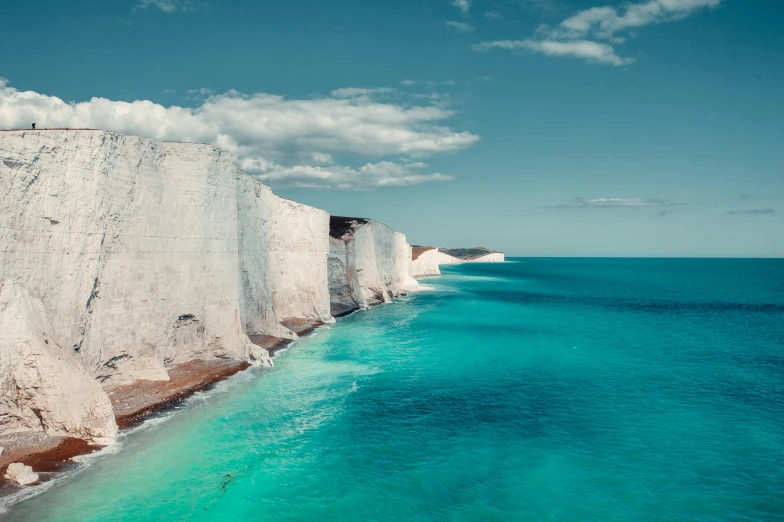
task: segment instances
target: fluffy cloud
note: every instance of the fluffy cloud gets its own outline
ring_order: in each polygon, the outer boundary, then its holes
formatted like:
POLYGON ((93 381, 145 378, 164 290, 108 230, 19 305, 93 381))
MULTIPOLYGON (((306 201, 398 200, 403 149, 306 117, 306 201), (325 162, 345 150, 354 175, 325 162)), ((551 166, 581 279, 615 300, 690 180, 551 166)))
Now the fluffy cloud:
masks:
POLYGON ((591 8, 580 12, 564 20, 555 27, 544 25, 538 28, 534 37, 522 40, 485 42, 473 46, 474 50, 485 51, 494 48, 517 49, 525 49, 550 56, 567 56, 584 59, 588 61, 618 66, 634 63, 634 59, 617 56, 614 46, 624 42, 627 37, 618 34, 648 25, 681 19, 699 10, 718 6, 722 0, 650 0, 640 3, 627 4, 622 10, 607 6, 591 8), (600 43, 595 40, 603 40, 608 43, 600 43))
POLYGON ((718 6, 722 0, 651 0, 641 3, 627 5, 621 14, 612 7, 596 7, 581 12, 561 22, 560 28, 567 31, 573 31, 579 38, 592 32, 597 38, 614 39, 617 32, 641 27, 646 25, 679 19, 687 16, 699 9, 718 6))
POLYGON ((469 11, 470 7, 470 0, 450 0, 451 5, 457 8, 461 11, 463 15, 467 15, 469 11))
POLYGON ((572 202, 563 204, 555 205, 555 208, 571 209, 576 208, 648 208, 652 207, 657 208, 678 206, 683 204, 659 199, 633 198, 603 198, 587 199, 576 197, 572 202))
POLYGON ((360 188, 408 185, 452 179, 445 174, 422 172, 426 165, 412 160, 436 154, 459 151, 473 145, 480 138, 468 132, 457 132, 444 125, 444 121, 454 116, 454 111, 436 106, 381 102, 373 96, 386 89, 343 89, 332 92, 332 96, 308 99, 292 99, 264 93, 246 94, 232 90, 223 94, 209 95, 196 107, 165 106, 145 100, 126 102, 95 98, 85 102, 67 103, 59 98, 30 91, 22 92, 10 87, 5 79, 0 79, 0 128, 26 128, 34 121, 40 127, 90 127, 166 140, 214 144, 236 155, 241 166, 253 175, 280 185, 306 183, 327 188, 360 188), (336 166, 333 159, 340 156, 374 161, 362 167, 336 166))
POLYGON ((467 33, 474 31, 474 27, 467 23, 456 21, 448 21, 444 23, 448 27, 456 30, 460 32, 467 33))
POLYGON ((370 163, 360 167, 299 165, 287 167, 272 163, 261 165, 252 165, 249 160, 242 166, 255 170, 260 180, 271 183, 282 180, 293 186, 305 188, 324 188, 364 190, 386 187, 396 187, 416 185, 431 182, 452 181, 452 176, 439 173, 422 173, 422 169, 428 168, 426 164, 420 162, 406 163, 397 163, 386 161, 370 163))
POLYGON ((729 211, 727 214, 730 215, 753 215, 770 214, 775 213, 775 210, 771 208, 765 208, 761 209, 742 209, 729 211))

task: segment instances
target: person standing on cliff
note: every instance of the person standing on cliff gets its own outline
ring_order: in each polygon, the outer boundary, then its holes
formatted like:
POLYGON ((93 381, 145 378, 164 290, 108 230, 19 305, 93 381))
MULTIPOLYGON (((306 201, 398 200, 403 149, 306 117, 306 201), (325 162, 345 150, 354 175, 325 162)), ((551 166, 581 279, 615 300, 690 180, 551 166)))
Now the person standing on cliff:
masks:
POLYGON ((32 130, 35 130, 35 125, 37 124, 33 123, 32 124, 32 130))

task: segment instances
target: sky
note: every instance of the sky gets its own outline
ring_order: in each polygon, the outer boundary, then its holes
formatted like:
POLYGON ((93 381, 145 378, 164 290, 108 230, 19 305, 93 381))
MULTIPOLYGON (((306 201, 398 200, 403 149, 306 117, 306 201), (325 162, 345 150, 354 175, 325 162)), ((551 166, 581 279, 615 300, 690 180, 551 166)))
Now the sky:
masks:
POLYGON ((240 166, 285 197, 339 214, 374 218, 406 234, 411 244, 451 247, 484 246, 515 256, 633 256, 784 257, 784 2, 769 0, 420 0, 249 1, 245 0, 3 0, 0 4, 0 128, 93 127, 166 140, 210 143, 234 153, 240 166))

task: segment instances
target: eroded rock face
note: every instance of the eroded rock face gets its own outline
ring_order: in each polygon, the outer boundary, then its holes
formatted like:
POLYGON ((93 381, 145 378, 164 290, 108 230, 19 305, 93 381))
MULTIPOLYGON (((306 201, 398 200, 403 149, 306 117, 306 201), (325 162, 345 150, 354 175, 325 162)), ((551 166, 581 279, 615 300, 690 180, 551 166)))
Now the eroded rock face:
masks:
POLYGON ((245 349, 240 321, 238 287, 237 168, 229 156, 210 146, 157 142, 153 140, 98 131, 4 132, 0 146, 3 192, 0 225, 15 230, 10 233, 0 227, 3 243, 8 246, 0 259, 3 275, 42 300, 53 330, 49 333, 56 345, 69 348, 88 373, 107 385, 124 383, 139 379, 167 379, 166 366, 197 357, 241 357, 245 349))
POLYGON ((115 438, 117 428, 109 398, 96 380, 92 378, 71 354, 69 348, 60 346, 51 335, 53 330, 46 314, 43 302, 30 296, 29 292, 7 279, 0 282, 0 400, 0 434, 30 431, 41 431, 54 435, 68 435, 99 443, 109 443, 115 438))
POLYGON ((22 463, 12 463, 7 468, 4 478, 13 481, 22 486, 31 484, 39 480, 39 476, 33 470, 31 466, 27 466, 22 463))
POLYGON ((167 380, 169 367, 196 359, 227 358, 271 365, 268 354, 249 342, 248 333, 297 338, 279 322, 294 317, 330 322, 327 274, 329 216, 323 211, 282 199, 238 168, 231 155, 207 145, 170 143, 100 131, 28 131, 0 133, 0 281, 9 288, 6 302, 13 314, 5 314, 0 346, 0 431, 37 430, 97 440, 111 439, 115 430, 99 381, 106 388, 144 379, 167 380))
POLYGON ((333 321, 330 312, 327 270, 329 215, 324 211, 289 201, 274 195, 270 189, 241 172, 238 176, 238 210, 240 278, 242 328, 249 334, 262 334, 296 340, 297 335, 280 324, 284 319, 299 318, 327 323, 333 321))
POLYGON ((366 307, 386 301, 419 286, 413 277, 412 251, 404 235, 378 222, 364 219, 339 217, 333 216, 331 220, 331 230, 329 260, 329 289, 333 313, 344 313, 353 309, 366 307))

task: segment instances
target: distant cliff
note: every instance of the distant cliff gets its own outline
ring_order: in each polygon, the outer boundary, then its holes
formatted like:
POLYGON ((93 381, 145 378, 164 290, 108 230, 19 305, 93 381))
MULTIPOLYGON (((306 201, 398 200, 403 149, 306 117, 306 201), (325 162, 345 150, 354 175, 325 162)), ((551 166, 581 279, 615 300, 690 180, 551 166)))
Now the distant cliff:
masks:
MULTIPOLYGON (((505 260, 504 253, 492 250, 482 247, 474 247, 470 248, 461 248, 453 249, 439 248, 440 253, 455 259, 459 262, 502 262, 505 260)), ((443 260, 448 261, 448 260, 442 256, 443 260)))
POLYGON ((483 247, 479 247, 455 249, 438 248, 426 246, 412 246, 413 273, 415 278, 434 276, 440 275, 439 265, 448 265, 469 262, 504 262, 505 258, 504 253, 491 250, 483 247))
POLYGON ((413 273, 415 277, 422 277, 437 276, 441 274, 439 267, 439 253, 437 248, 425 246, 416 246, 412 248, 413 273))

